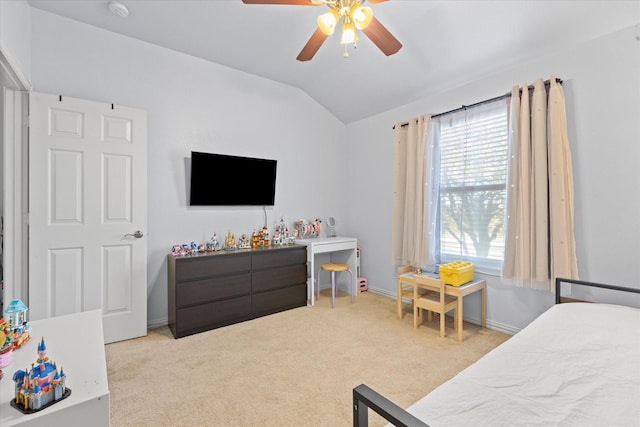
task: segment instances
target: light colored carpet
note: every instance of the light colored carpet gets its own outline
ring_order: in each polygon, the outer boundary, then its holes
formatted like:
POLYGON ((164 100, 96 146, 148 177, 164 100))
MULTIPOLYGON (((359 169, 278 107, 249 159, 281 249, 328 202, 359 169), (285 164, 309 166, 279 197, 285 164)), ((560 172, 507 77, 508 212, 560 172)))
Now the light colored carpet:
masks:
MULTIPOLYGON (((463 343, 457 342, 452 319, 447 319, 447 338, 439 338, 438 316, 414 330, 409 305, 405 305, 403 320, 397 319, 395 300, 369 292, 360 293, 352 305, 348 294, 340 294, 333 310, 326 291, 314 307, 303 307, 175 340, 166 327, 149 331, 147 337, 106 345, 106 354, 111 402, 111 426, 352 426, 352 389, 363 382, 402 407, 408 406, 507 339, 509 335, 465 323, 463 343)), ((369 418, 371 426, 385 425, 383 419, 373 413, 369 418)))

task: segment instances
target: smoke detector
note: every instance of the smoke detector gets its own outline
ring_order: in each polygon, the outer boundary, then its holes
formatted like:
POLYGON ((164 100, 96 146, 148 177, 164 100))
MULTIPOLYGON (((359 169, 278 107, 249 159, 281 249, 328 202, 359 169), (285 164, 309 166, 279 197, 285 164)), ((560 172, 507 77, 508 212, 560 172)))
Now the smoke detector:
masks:
POLYGON ((108 6, 110 11, 115 15, 116 15, 122 18, 126 18, 129 14, 129 10, 128 9, 125 5, 118 1, 114 1, 116 0, 110 2, 108 6))

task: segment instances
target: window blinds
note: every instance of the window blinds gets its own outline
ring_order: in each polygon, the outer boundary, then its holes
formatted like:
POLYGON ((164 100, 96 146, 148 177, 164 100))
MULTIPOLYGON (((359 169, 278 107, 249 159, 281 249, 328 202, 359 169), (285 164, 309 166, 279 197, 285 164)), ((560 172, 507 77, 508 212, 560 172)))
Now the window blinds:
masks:
POLYGON ((441 122, 440 197, 440 248, 442 259, 471 259, 478 264, 482 265, 482 259, 501 261, 503 257, 504 239, 504 215, 505 211, 508 143, 508 124, 507 103, 504 98, 495 101, 462 110, 439 118, 441 122))

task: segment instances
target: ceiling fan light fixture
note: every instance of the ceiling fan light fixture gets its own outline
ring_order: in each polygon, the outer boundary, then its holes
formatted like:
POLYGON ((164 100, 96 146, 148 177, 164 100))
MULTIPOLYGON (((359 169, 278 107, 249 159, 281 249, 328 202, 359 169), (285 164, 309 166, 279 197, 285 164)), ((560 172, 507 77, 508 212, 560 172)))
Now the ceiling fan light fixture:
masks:
POLYGON ((356 49, 360 30, 373 44, 387 56, 393 55, 401 49, 402 45, 386 27, 374 16, 371 8, 363 5, 367 2, 374 4, 389 1, 387 0, 241 0, 246 4, 314 6, 325 5, 329 11, 317 15, 317 27, 296 58, 299 61, 308 61, 312 59, 327 38, 335 32, 337 26, 342 26, 340 44, 344 45, 345 52, 343 56, 348 58, 349 43, 356 49))
POLYGON ((371 22, 373 18, 373 13, 371 8, 357 4, 352 7, 350 11, 351 18, 354 23, 356 28, 360 30, 365 29, 371 22))
POLYGON ((318 26, 321 31, 326 35, 330 35, 334 33, 335 28, 338 23, 339 19, 339 13, 337 9, 330 9, 329 11, 323 14, 318 17, 318 26))
POLYGON ((344 22, 342 27, 341 44, 349 44, 354 43, 359 40, 356 32, 356 28, 353 22, 349 21, 350 22, 344 22))

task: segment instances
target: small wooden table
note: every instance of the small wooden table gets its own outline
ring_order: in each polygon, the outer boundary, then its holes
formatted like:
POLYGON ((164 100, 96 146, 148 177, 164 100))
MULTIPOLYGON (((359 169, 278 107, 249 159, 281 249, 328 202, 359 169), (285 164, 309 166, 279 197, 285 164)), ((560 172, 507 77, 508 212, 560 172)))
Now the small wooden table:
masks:
MULTIPOLYGON (((486 284, 485 280, 474 281, 458 286, 446 285, 445 292, 448 295, 454 296, 458 299, 457 308, 458 313, 456 325, 459 343, 463 340, 463 298, 468 295, 478 291, 481 291, 481 327, 486 328, 486 284)), ((398 276, 397 283, 397 310, 398 318, 402 319, 402 300, 403 296, 402 289, 402 284, 407 284, 415 287, 414 273, 408 273, 398 276)))

